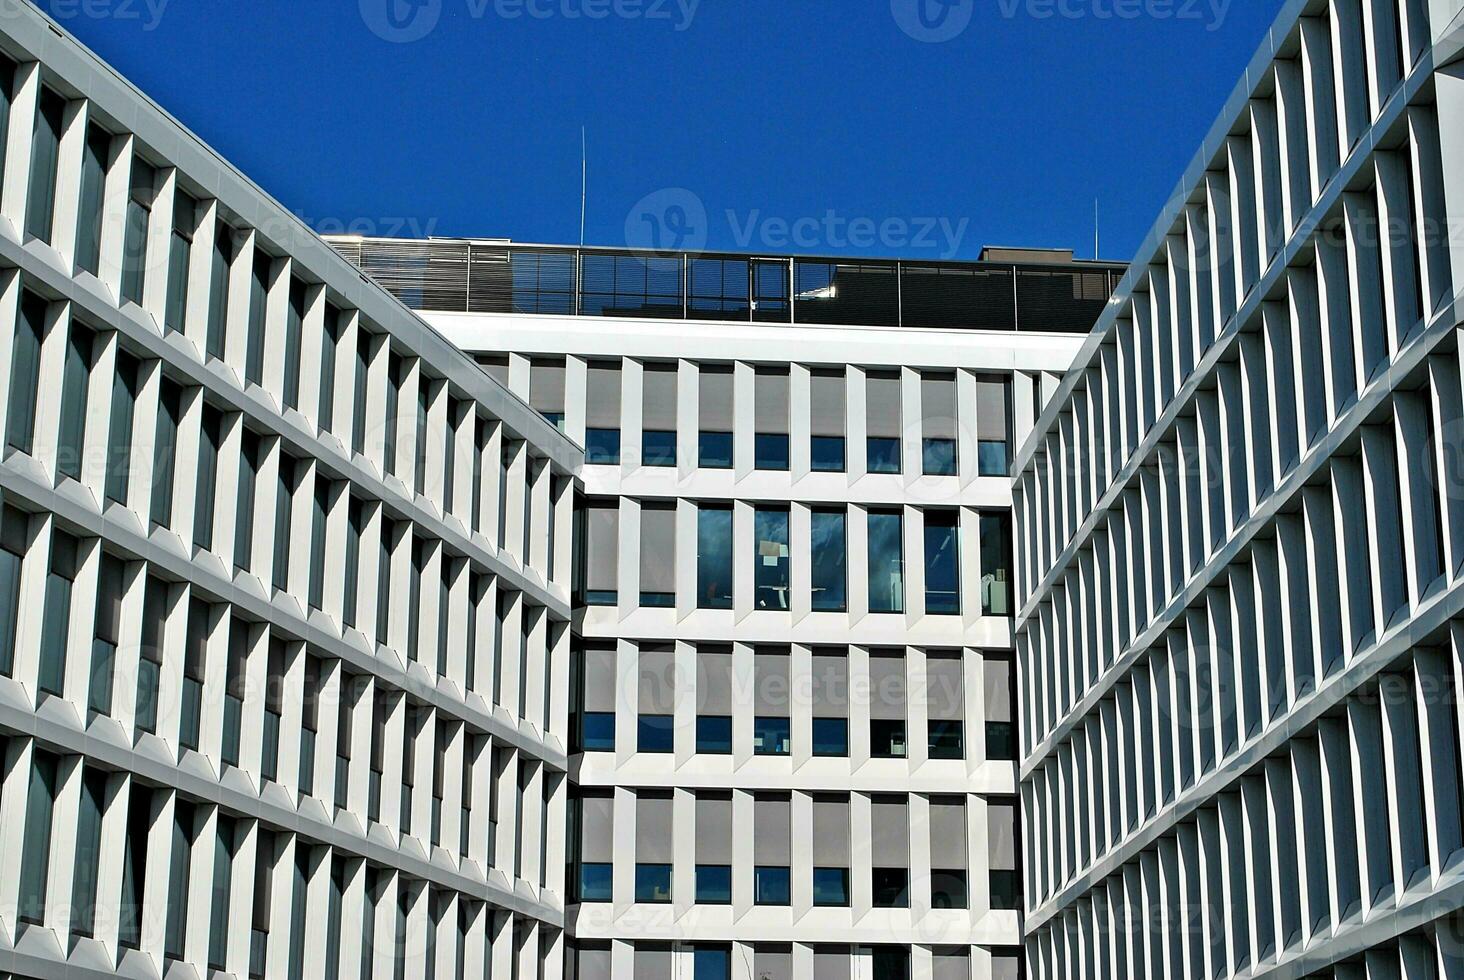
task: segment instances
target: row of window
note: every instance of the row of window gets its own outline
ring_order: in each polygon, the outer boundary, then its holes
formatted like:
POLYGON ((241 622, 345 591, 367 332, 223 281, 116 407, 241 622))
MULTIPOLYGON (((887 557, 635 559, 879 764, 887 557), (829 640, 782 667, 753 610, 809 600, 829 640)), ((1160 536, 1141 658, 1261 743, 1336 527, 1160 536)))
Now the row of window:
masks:
MULTIPOLYGON (((640 941, 635 943, 622 970, 630 969, 638 980, 670 980, 674 977, 688 977, 692 980, 732 980, 734 962, 751 966, 750 976, 759 980, 795 980, 799 954, 787 944, 734 945, 713 943, 672 944, 640 941)), ((849 980, 856 976, 873 980, 912 980, 914 955, 910 947, 890 945, 860 946, 816 945, 806 951, 814 980, 849 980)), ((1022 951, 1014 947, 993 947, 978 960, 967 947, 934 946, 927 955, 930 980, 970 980, 983 959, 985 971, 976 975, 993 980, 1020 980, 1022 951)), ((572 943, 566 953, 566 980, 611 980, 614 955, 611 944, 582 940, 572 943)))
MULTIPOLYGON (((641 441, 638 460, 622 445, 623 411, 621 363, 596 361, 587 365, 584 443, 590 465, 620 466, 623 462, 653 467, 675 467, 678 462, 678 373, 676 363, 645 362, 642 367, 641 441)), ((959 473, 957 383, 954 372, 922 371, 919 378, 921 471, 926 476, 953 476, 959 473)), ((809 384, 810 419, 809 465, 813 472, 845 472, 848 466, 847 431, 849 427, 845 370, 813 369, 809 384)), ((757 470, 788 471, 791 464, 790 368, 759 366, 754 368, 753 465, 757 470)), ((707 470, 734 468, 734 367, 702 363, 698 368, 699 427, 696 434, 696 465, 707 470)), ((865 371, 866 423, 865 468, 868 473, 902 473, 903 404, 902 383, 899 371, 865 371)), ((975 378, 977 476, 1006 477, 1010 466, 1012 382, 1010 376, 980 375, 975 378)), ((527 396, 533 407, 562 429, 566 421, 566 370, 564 360, 533 359, 527 396)), ((509 384, 508 357, 479 356, 487 371, 509 384)))
MULTIPOLYGON (((608 712, 585 712, 578 715, 572 752, 614 752, 616 748, 615 714, 608 712)), ((755 717, 751 729, 751 750, 757 756, 787 757, 793 754, 794 742, 789 717, 755 717)), ((694 752, 699 755, 731 755, 734 750, 734 732, 732 715, 697 715, 694 730, 694 752)), ((850 757, 849 719, 816 717, 811 720, 810 752, 814 758, 846 758, 850 757)), ((642 754, 672 754, 675 750, 677 734, 674 716, 641 714, 636 718, 635 751, 642 754)), ((871 719, 869 726, 869 757, 883 759, 904 759, 910 755, 906 721, 899 719, 871 719)), ((961 760, 966 758, 965 724, 958 720, 927 721, 926 758, 933 760, 961 760)), ((1008 722, 985 722, 985 760, 1015 761, 1014 726, 1008 722)))
MULTIPOLYGON (((738 533, 735 505, 702 502, 684 505, 695 511, 696 609, 734 609, 734 566, 741 561, 750 565, 754 609, 765 611, 790 611, 801 601, 793 591, 793 530, 796 526, 792 506, 751 506, 751 537, 738 533), (740 540, 744 552, 740 557, 734 545, 740 540)), ((645 609, 677 606, 678 505, 644 502, 638 510, 639 542, 625 542, 617 500, 587 499, 578 510, 583 547, 581 580, 575 585, 584 605, 613 606, 620 603, 621 547, 637 548, 640 578, 636 604, 645 609)), ((1011 523, 1007 512, 924 509, 919 511, 924 610, 926 615, 960 616, 964 610, 961 541, 963 528, 978 535, 980 608, 983 616, 1010 616, 1011 523)), ((907 611, 905 509, 868 508, 852 517, 863 525, 853 530, 864 538, 867 578, 865 596, 868 613, 903 614, 907 611)), ((851 513, 848 507, 807 507, 806 535, 809 575, 808 609, 814 612, 850 612, 849 554, 851 513)))
MULTIPOLYGON (((6 504, 0 536, 0 592, 17 610, 34 609, 40 637, 38 691, 88 705, 92 715, 110 713, 118 679, 114 678, 118 648, 138 640, 138 725, 148 731, 155 711, 157 677, 164 661, 183 663, 183 745, 195 748, 210 635, 227 636, 230 671, 240 670, 262 625, 250 622, 194 589, 186 604, 179 601, 185 586, 144 571, 143 564, 101 547, 99 540, 79 537, 57 526, 46 533, 44 519, 6 504), (83 569, 88 569, 83 601, 95 601, 94 631, 85 688, 68 689, 68 663, 77 650, 73 601, 83 569), (21 598, 27 574, 40 575, 45 565, 41 607, 27 606, 21 598), (123 613, 129 597, 141 596, 141 604, 123 613), (169 621, 185 625, 181 632, 169 632, 169 621)), ((550 651, 560 643, 566 627, 488 574, 472 571, 468 560, 442 560, 439 575, 429 577, 425 559, 430 546, 393 522, 383 520, 375 631, 379 641, 404 650, 406 663, 423 663, 438 675, 459 681, 464 693, 480 693, 486 701, 547 727, 554 684, 550 651), (424 637, 426 583, 435 577, 433 636, 424 637), (404 601, 392 603, 393 584, 410 553, 404 601), (462 622, 460 635, 449 627, 456 620, 462 622), (407 635, 396 643, 398 629, 407 635)), ((22 612, 0 627, 0 676, 13 674, 20 627, 32 618, 22 612)), ((360 543, 350 537, 346 553, 345 624, 354 628, 360 543)), ((315 496, 316 546, 312 551, 310 606, 318 607, 323 572, 320 497, 315 496)), ((283 652, 288 641, 272 635, 270 646, 283 652)), ((246 679, 231 673, 225 683, 231 690, 246 679)), ((290 524, 285 520, 278 531, 288 546, 290 524)), ((283 671, 283 654, 272 655, 271 665, 283 671)), ((361 511, 352 500, 352 524, 361 511)), ((279 670, 268 676, 282 682, 279 670)))
POLYGON ((331 980, 370 975, 379 957, 401 978, 405 968, 428 977, 438 956, 452 956, 461 976, 469 946, 477 942, 479 955, 495 933, 480 915, 501 916, 477 902, 204 801, 193 800, 74 756, 60 756, 0 735, 0 752, 9 764, 25 763, 3 786, 18 793, 25 779, 24 838, 17 869, 20 901, 17 914, 21 927, 64 928, 72 939, 115 939, 123 949, 150 949, 156 937, 164 959, 262 979, 280 961, 282 977, 303 979, 307 928, 318 930, 324 941, 323 975, 331 980), (123 825, 120 849, 105 849, 102 830, 116 808, 123 825), (425 948, 410 948, 407 938, 408 920, 425 916, 425 948), (64 853, 73 864, 68 882, 52 880, 64 853), (348 891, 361 899, 356 922, 347 924, 348 891), (190 914, 199 905, 207 909, 206 922, 190 914), (394 918, 383 921, 378 909, 393 909, 394 918), (163 888, 151 882, 154 875, 167 875, 163 888), (322 892, 313 885, 323 874, 328 885, 322 892), (244 929, 248 942, 234 941, 244 929), (384 936, 382 921, 393 922, 384 936), (417 972, 425 955, 426 971, 417 972))
MULTIPOLYGON (((185 387, 155 361, 142 360, 120 346, 104 362, 103 357, 113 338, 78 321, 59 323, 61 307, 28 290, 23 290, 13 343, 6 435, 6 447, 29 454, 54 448, 58 476, 95 482, 107 501, 146 510, 152 526, 171 528, 202 550, 214 550, 226 501, 234 497, 232 561, 241 570, 251 569, 256 513, 265 505, 258 482, 273 469, 279 478, 274 541, 274 585, 284 590, 290 555, 291 509, 302 486, 314 493, 309 594, 317 607, 323 581, 325 512, 340 489, 322 473, 310 481, 311 461, 289 457, 272 436, 250 429, 242 416, 213 404, 198 388, 185 387), (38 393, 50 378, 42 378, 42 348, 53 331, 65 333, 57 446, 35 446, 38 393), (100 444, 87 444, 88 400, 109 390, 107 431, 93 436, 100 444), (180 526, 177 504, 184 497, 192 511, 191 527, 180 526), (151 432, 139 430, 139 420, 155 405, 156 422, 151 432), (135 485, 135 476, 151 469, 148 488, 135 485), (111 368, 110 377, 93 378, 104 363, 111 368), (238 466, 225 466, 225 454, 237 454, 238 466), (221 485, 227 474, 235 474, 236 486, 221 485)), ((464 495, 472 531, 490 534, 496 545, 528 563, 532 556, 551 580, 555 577, 554 503, 569 484, 566 477, 548 477, 546 465, 529 457, 525 443, 501 439, 498 426, 474 415, 468 402, 443 394, 454 429, 442 458, 441 487, 433 489, 446 514, 455 512, 455 494, 464 495), (472 433, 471 468, 460 481, 455 471, 457 432, 472 433), (540 523, 548 534, 542 553, 532 536, 540 523), (494 527, 484 530, 481 516, 493 512, 494 527), (510 535, 509 512, 518 524, 510 535)), ((415 468, 416 494, 426 492, 429 399, 424 385, 415 419, 418 464, 415 468)), ((357 372, 360 410, 364 418, 366 361, 357 372)), ((388 421, 396 422, 394 384, 388 389, 388 421)), ((398 453, 388 438, 387 473, 398 453)))
MULTIPOLYGON (((969 910, 968 873, 965 869, 933 869, 920 898, 935 909, 969 910)), ((910 868, 873 868, 870 872, 871 907, 881 909, 907 909, 911 907, 910 868)), ((812 906, 822 908, 847 908, 851 906, 850 868, 813 867, 811 873, 812 906)), ((733 901, 733 866, 696 864, 694 880, 694 905, 731 905, 733 901)), ((757 866, 751 869, 753 904, 761 906, 791 906, 791 869, 786 866, 757 866)), ((672 904, 673 865, 669 864, 635 864, 634 901, 638 904, 672 904)), ((574 900, 583 903, 608 903, 613 901, 613 866, 608 863, 581 863, 574 900)), ((1019 911, 1022 907, 1019 877, 1015 870, 989 871, 990 909, 1019 911)))
MULTIPOLYGON (((526 757, 513 762, 516 752, 368 676, 349 673, 343 666, 184 585, 155 576, 144 567, 60 530, 53 530, 40 604, 27 603, 21 593, 32 518, 8 504, 0 521, 0 595, 12 609, 36 611, 9 618, 0 631, 0 677, 15 672, 18 633, 39 624, 38 689, 42 700, 53 696, 86 706, 88 726, 98 716, 131 723, 133 737, 155 735, 181 750, 205 753, 221 768, 237 767, 258 784, 277 783, 375 822, 384 822, 383 797, 389 772, 397 780, 387 798, 397 801, 388 818, 392 829, 547 885, 547 851, 528 858, 523 854, 525 793, 540 797, 533 824, 544 828, 563 779, 526 757), (89 660, 79 671, 72 661, 88 645, 75 636, 79 572, 87 564, 94 569, 95 608, 89 660), (512 801, 516 813, 512 853, 496 841, 501 798, 512 801), (322 743, 323 725, 332 727, 333 741, 322 743), (482 840, 470 839, 478 825, 482 840)), ((549 717, 552 687, 546 656, 541 705, 528 710, 528 670, 518 670, 517 704, 521 716, 549 717)))
MULTIPOLYGON (((702 469, 734 469, 735 450, 733 432, 699 432, 697 440, 697 466, 702 469)), ((865 472, 873 474, 900 474, 903 470, 902 440, 895 437, 867 437, 865 441, 865 472)), ((921 474, 925 476, 956 476, 958 472, 957 440, 928 438, 921 441, 921 474)), ((790 468, 790 436, 759 433, 754 438, 754 470, 786 473, 790 468)), ((847 473, 848 451, 845 437, 812 437, 810 443, 810 469, 819 473, 847 473)), ((643 431, 638 465, 649 467, 675 467, 678 463, 677 438, 675 432, 643 431)), ((589 429, 586 436, 586 462, 592 465, 619 466, 625 459, 619 430, 589 429)), ((981 443, 981 476, 1007 477, 1006 444, 981 443)))
MULTIPOLYGON (((798 707, 810 713, 810 751, 814 757, 847 757, 850 753, 849 722, 851 704, 863 705, 869 717, 869 754, 875 758, 905 758, 910 754, 907 737, 907 702, 913 695, 905 650, 878 648, 869 651, 867 665, 854 671, 847 648, 813 647, 807 676, 794 675, 789 647, 757 646, 751 655, 752 687, 746 691, 738 682, 734 648, 723 644, 698 644, 694 677, 679 676, 673 645, 646 642, 639 644, 634 677, 623 682, 616 647, 591 640, 579 651, 572 674, 574 751, 612 752, 617 749, 616 713, 628 710, 618 703, 617 691, 635 687, 633 750, 643 753, 673 753, 678 739, 693 737, 697 754, 731 754, 734 750, 735 714, 744 717, 755 755, 786 756, 793 752, 793 715, 798 707), (679 696, 695 698, 695 730, 678 730, 674 709, 679 696)), ((966 667, 959 651, 926 650, 921 653, 923 715, 928 719, 926 759, 960 759, 965 757, 966 667)), ((1009 760, 1015 756, 1013 660, 987 652, 979 663, 986 759, 1009 760)))
MULTIPOLYGON (((912 882, 911 799, 902 795, 875 795, 859 799, 868 808, 869 838, 854 838, 850 794, 798 794, 811 811, 810 851, 795 855, 791 835, 793 796, 759 793, 746 800, 741 819, 750 821, 752 864, 739 868, 754 905, 789 906, 793 872, 808 876, 813 906, 850 907, 852 872, 868 867, 871 905, 876 908, 910 908, 913 887, 918 901, 937 909, 968 909, 968 818, 965 798, 933 796, 923 801, 929 829, 928 851, 932 867, 927 880, 912 882)), ((569 875, 575 884, 574 899, 582 903, 613 902, 615 865, 629 863, 614 849, 615 793, 582 789, 572 809, 571 838, 578 843, 569 875)), ((733 843, 737 806, 731 793, 699 790, 689 802, 695 822, 693 901, 706 906, 733 903, 734 880, 733 843)), ((676 799, 670 791, 634 790, 635 836, 633 893, 636 903, 661 904, 673 902, 676 799)), ((990 908, 1011 910, 1020 908, 1015 801, 994 798, 985 804, 987 854, 975 867, 989 876, 990 908)))

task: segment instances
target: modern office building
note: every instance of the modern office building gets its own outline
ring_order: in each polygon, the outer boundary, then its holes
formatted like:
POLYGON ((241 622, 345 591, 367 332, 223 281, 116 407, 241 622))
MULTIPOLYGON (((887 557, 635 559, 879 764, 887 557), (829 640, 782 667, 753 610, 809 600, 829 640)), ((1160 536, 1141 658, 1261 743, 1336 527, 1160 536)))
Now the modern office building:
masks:
POLYGON ((953 980, 1021 975, 1010 563, 1011 454, 1109 297, 1122 268, 1072 261, 1071 254, 991 250, 977 263, 908 263, 711 254, 658 254, 458 240, 400 241, 347 238, 332 243, 587 450, 576 509, 581 555, 575 594, 569 854, 569 975, 581 978, 953 980))
POLYGON ((1464 204, 1464 30, 1457 1, 1297 0, 1285 8, 1016 463, 1018 618, 1028 971, 1034 979, 1130 977, 1464 977, 1464 909, 1460 681, 1464 667, 1464 502, 1458 465, 1464 423, 1457 295, 1464 271, 1457 226, 1464 204))
POLYGON ((564 934, 573 500, 582 451, 29 4, 10 4, 0 25, 0 378, 0 431, 0 977, 103 977, 560 977, 564 934))

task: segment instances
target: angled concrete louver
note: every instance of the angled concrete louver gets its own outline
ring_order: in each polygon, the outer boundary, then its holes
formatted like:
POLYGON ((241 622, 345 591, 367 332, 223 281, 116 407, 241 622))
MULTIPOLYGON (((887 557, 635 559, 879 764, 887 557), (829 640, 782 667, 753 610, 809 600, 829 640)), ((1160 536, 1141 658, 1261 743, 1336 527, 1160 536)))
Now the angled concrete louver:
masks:
POLYGON ((1456 459, 1463 415, 1457 297, 1464 270, 1456 226, 1464 193, 1464 21, 1449 0, 1321 0, 1288 3, 1017 460, 1015 481, 1027 967, 1031 977, 1464 977, 1461 802, 1461 564, 1464 560, 1464 509, 1456 459))

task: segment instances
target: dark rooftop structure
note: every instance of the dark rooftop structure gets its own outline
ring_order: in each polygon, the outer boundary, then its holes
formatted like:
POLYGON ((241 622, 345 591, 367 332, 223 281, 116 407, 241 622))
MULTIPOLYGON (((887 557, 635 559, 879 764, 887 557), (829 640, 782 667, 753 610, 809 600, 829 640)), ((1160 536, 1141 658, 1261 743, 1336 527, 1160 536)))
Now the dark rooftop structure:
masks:
POLYGON ((639 251, 628 249, 519 244, 497 239, 410 239, 327 237, 337 250, 407 305, 420 311, 562 315, 1032 332, 1087 333, 1099 317, 1126 268, 1123 264, 1075 260, 1070 250, 987 248, 977 262, 639 251))

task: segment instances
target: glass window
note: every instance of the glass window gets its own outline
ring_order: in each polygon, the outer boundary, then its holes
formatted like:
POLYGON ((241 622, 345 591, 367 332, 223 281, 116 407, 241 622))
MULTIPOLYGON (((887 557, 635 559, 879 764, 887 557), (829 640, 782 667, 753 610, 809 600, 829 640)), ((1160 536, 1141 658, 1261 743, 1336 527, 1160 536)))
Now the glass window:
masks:
POLYGON ((613 712, 586 712, 581 715, 582 721, 581 741, 584 752, 609 752, 615 750, 615 716, 613 712))
POLYGON ((84 772, 78 813, 72 901, 71 906, 73 910, 72 928, 77 935, 89 937, 93 934, 96 913, 98 874, 102 859, 101 846, 102 816, 105 808, 107 773, 88 765, 84 772))
POLYGON ((933 909, 967 909, 968 905, 967 875, 965 869, 950 869, 944 870, 936 869, 932 871, 931 883, 932 895, 931 900, 933 909))
MULTIPOLYGON (((372 341, 371 336, 365 329, 358 330, 354 375, 354 383, 352 433, 352 452, 357 455, 364 453, 366 439, 368 386, 372 341)), ((478 443, 478 465, 481 465, 481 457, 485 440, 479 438, 478 443)))
POLYGON ((848 757, 848 721, 843 718, 814 718, 812 722, 813 730, 813 755, 817 757, 848 757))
POLYGON ((671 902, 672 865, 659 864, 638 864, 636 865, 635 900, 638 904, 666 904, 671 902))
POLYGON ((207 355, 216 359, 224 358, 225 341, 232 266, 236 253, 233 230, 221 222, 215 235, 210 263, 210 287, 206 350, 207 355))
POLYGON ((1019 872, 1014 870, 991 870, 990 875, 991 908, 1001 910, 1022 910, 1022 891, 1019 872))
MULTIPOLYGON (((417 402, 416 406, 414 443, 415 457, 413 471, 414 477, 413 482, 414 492, 419 496, 425 493, 426 477, 428 423, 429 416, 430 380, 419 372, 417 402)), ((531 523, 527 516, 529 510, 526 506, 525 533, 531 523)))
MULTIPOLYGON (((245 380, 257 385, 262 384, 268 305, 268 297, 273 261, 272 257, 261 250, 255 249, 250 284, 250 297, 245 372, 245 380)), ((388 421, 394 421, 395 411, 389 409, 386 416, 388 421)))
POLYGON ((732 868, 726 865, 697 865, 695 870, 696 904, 714 905, 730 905, 732 900, 732 868))
POLYGON ((868 545, 869 609, 871 613, 904 613, 903 554, 903 519, 901 513, 892 511, 869 511, 868 516, 868 545))
POLYGON ((843 510, 814 510, 811 515, 811 562, 812 610, 816 612, 847 612, 847 513, 843 510))
POLYGON ((693 960, 693 980, 731 980, 731 951, 725 946, 708 946, 699 944, 694 947, 693 960))
POLYGON ((139 651, 135 719, 138 731, 155 732, 157 724, 160 681, 166 618, 168 611, 169 587, 162 580, 149 576, 145 580, 141 647, 139 651))
POLYGON ((753 291, 753 320, 760 322, 788 322, 790 313, 789 294, 789 264, 787 260, 753 260, 752 265, 753 291))
POLYGON ((209 606, 195 596, 189 602, 182 688, 182 714, 179 739, 184 747, 197 750, 201 719, 209 626, 211 615, 209 606))
POLYGON ((125 566, 121 560, 111 554, 102 554, 97 584, 97 595, 88 698, 89 722, 91 716, 109 714, 112 707, 115 659, 120 639, 121 608, 125 586, 125 566))
POLYGON ((5 143, 11 119, 12 105, 14 96, 16 64, 8 57, 0 55, 0 170, 2 170, 5 162, 5 143))
POLYGON ((734 451, 734 435, 729 432, 704 432, 699 432, 699 467, 710 469, 729 469, 733 467, 734 451))
MULTIPOLYGON (((320 361, 318 419, 320 430, 331 431, 333 427, 337 364, 344 325, 344 317, 341 311, 335 307, 327 304, 324 311, 324 330, 321 338, 320 361)), ((456 460, 455 431, 449 435, 447 462, 449 475, 456 460)), ((455 480, 446 480, 446 489, 450 497, 455 480)), ((455 423, 459 416, 452 413, 449 421, 455 423)))
POLYGON ((157 526, 170 528, 173 508, 174 482, 178 436, 182 413, 182 389, 175 383, 165 377, 161 382, 153 460, 154 467, 151 503, 151 522, 157 526))
MULTIPOLYGON (((295 496, 305 464, 304 460, 297 462, 281 452, 277 455, 279 478, 276 491, 275 532, 274 537, 275 547, 272 565, 272 584, 278 591, 287 591, 290 560, 293 554, 292 543, 293 520, 292 516, 295 496)), ((414 629, 408 634, 415 640, 418 631, 414 629)), ((413 584, 418 583, 420 577, 413 577, 413 584)))
POLYGON ((910 955, 908 947, 884 947, 875 947, 872 954, 873 980, 910 980, 910 955))
POLYGON ((909 871, 905 868, 872 868, 872 886, 873 908, 909 908, 908 896, 909 871))
POLYGON ((951 511, 926 511, 924 535, 925 565, 925 606, 928 615, 957 615, 961 614, 958 513, 951 511))
POLYGON ((732 720, 731 716, 716 716, 702 715, 697 717, 697 746, 696 751, 700 754, 731 754, 733 737, 732 720))
POLYGON ((621 433, 619 429, 590 428, 586 433, 586 462, 593 465, 619 465, 621 461, 621 433))
POLYGON ((983 616, 1012 616, 1011 589, 1011 535, 1009 514, 983 513, 980 518, 981 581, 983 616))
POLYGON ((987 722, 985 726, 986 740, 986 756, 988 760, 1011 761, 1016 760, 1016 741, 1014 724, 1007 722, 987 722))
MULTIPOLYGON (((309 584, 309 604, 314 610, 323 608, 326 561, 326 528, 330 486, 322 476, 317 476, 312 497, 309 584)), ((440 621, 445 624, 450 613, 445 601, 440 607, 440 621)), ((443 565, 444 582, 449 572, 446 561, 443 565)))
POLYGON ((144 905, 147 845, 151 827, 151 791, 144 785, 134 783, 128 802, 126 837, 123 859, 122 884, 122 898, 120 910, 119 941, 123 947, 138 948, 144 905))
POLYGON ((216 503, 216 492, 219 455, 223 438, 223 422, 221 413, 211 406, 204 404, 201 417, 201 442, 199 451, 193 537, 195 545, 204 551, 212 548, 214 533, 214 510, 216 503))
POLYGON ((244 696, 248 682, 246 672, 250 638, 250 624, 236 618, 230 618, 225 682, 224 725, 224 735, 221 755, 222 761, 229 765, 238 766, 244 696))
POLYGON ((584 903, 607 903, 613 900, 613 866, 608 863, 586 863, 580 865, 579 900, 584 903))
MULTIPOLYGON (((976 388, 978 475, 985 477, 1006 477, 1010 468, 1010 424, 1011 376, 992 376, 976 378, 976 388)), ((1033 384, 1034 400, 1034 418, 1040 415, 1040 382, 1033 384)))
POLYGON ((769 906, 785 906, 790 904, 790 869, 786 867, 759 866, 754 868, 754 894, 755 904, 769 906))
POLYGON ((43 924, 46 910, 53 811, 58 786, 57 759, 52 754, 36 751, 33 758, 24 829, 24 839, 19 856, 21 865, 18 917, 23 923, 43 924))
POLYGON ((46 583, 39 684, 41 692, 62 696, 65 677, 73 584, 78 570, 77 541, 70 535, 57 531, 53 534, 49 570, 46 583))
MULTIPOLYGON (((306 290, 304 282, 291 278, 287 303, 286 320, 282 404, 287 408, 297 409, 299 405, 302 333, 306 302, 306 290)), ((419 453, 425 450, 419 443, 418 449, 419 453)), ((419 436, 423 430, 419 420, 419 436)), ((425 387, 421 396, 425 398, 425 387)))
POLYGON ((138 388, 138 361, 124 351, 118 351, 116 359, 116 371, 112 386, 112 404, 107 458, 106 495, 108 500, 126 505, 129 487, 132 456, 133 418, 138 388))
POLYGON ((25 292, 22 296, 20 315, 16 324, 12 354, 11 386, 7 420, 7 445, 26 454, 31 454, 34 435, 36 400, 39 382, 41 348, 46 329, 47 303, 33 293, 25 292))
POLYGON ((928 737, 928 758, 939 760, 958 760, 964 758, 963 739, 963 723, 959 720, 937 721, 931 720, 929 724, 928 737))
POLYGON ((1008 443, 1004 441, 990 441, 980 440, 978 444, 978 475, 984 477, 1005 477, 1009 475, 1009 456, 1008 443))
POLYGON ((702 507, 698 510, 698 609, 730 609, 733 605, 732 510, 728 507, 702 507))
POLYGON ((677 440, 675 431, 656 431, 648 430, 643 432, 642 465, 649 467, 675 467, 677 460, 677 440))
POLYGON ((772 434, 758 433, 755 437, 755 466, 757 470, 774 471, 787 471, 789 467, 789 437, 785 434, 772 434))
POLYGON ((754 558, 756 607, 761 610, 788 610, 790 581, 789 556, 789 513, 788 509, 759 507, 755 511, 755 529, 756 552, 754 558))
POLYGON ((165 331, 183 332, 187 312, 191 249, 196 220, 194 199, 179 191, 175 196, 174 226, 169 241, 167 292, 164 322, 165 331))
POLYGON ((688 311, 692 319, 734 320, 746 321, 750 318, 750 278, 748 261, 744 259, 697 258, 689 260, 688 283, 688 311))
POLYGON ((867 472, 874 474, 899 474, 901 470, 901 442, 899 438, 879 437, 868 437, 867 442, 867 472))
POLYGON ((905 720, 893 719, 871 719, 871 755, 875 758, 907 758, 906 725, 905 720))
POLYGON ((57 466, 59 474, 81 480, 88 390, 91 370, 93 366, 94 336, 92 331, 78 323, 72 323, 65 356, 57 466))
MULTIPOLYGON (((12 610, 19 609, 22 564, 27 545, 28 531, 26 514, 7 505, 0 513, 0 606, 12 610)), ((16 637, 17 615, 0 616, 0 675, 11 676, 13 669, 16 637)))
POLYGON ((619 530, 618 504, 614 499, 577 501, 576 516, 582 523, 581 539, 584 554, 580 569, 580 583, 586 606, 615 606, 618 600, 619 530))
POLYGON ((923 460, 923 473, 927 476, 957 476, 957 440, 944 438, 925 438, 923 442, 922 450, 923 460))
MULTIPOLYGON (((193 881, 192 868, 196 810, 192 803, 179 802, 173 806, 173 852, 168 869, 173 880, 168 884, 168 903, 167 932, 164 937, 164 955, 172 959, 182 959, 184 946, 187 941, 187 921, 189 910, 189 891, 193 881)), ((261 857, 261 863, 268 867, 269 857, 261 857)), ((255 894, 256 903, 262 898, 255 894)), ((267 896, 261 901, 269 901, 267 896)))
POLYGON ((674 752, 674 717, 669 715, 657 715, 641 714, 638 720, 638 751, 643 753, 666 754, 674 752))
POLYGON ((66 101, 59 94, 43 86, 40 93, 38 109, 34 122, 30 182, 26 213, 26 233, 33 237, 49 243, 52 235, 57 178, 57 167, 66 101))
POLYGON ((811 440, 811 467, 814 472, 844 472, 846 468, 846 442, 843 437, 815 436, 811 440))
POLYGON ((757 755, 785 756, 790 754, 791 746, 791 736, 790 719, 786 717, 756 717, 754 721, 754 750, 757 755))
POLYGON ((813 905, 820 907, 847 907, 850 903, 849 893, 850 873, 848 868, 817 868, 813 868, 813 905))
POLYGON ((642 507, 640 516, 639 597, 641 606, 653 608, 674 608, 676 604, 675 561, 676 516, 675 505, 666 506, 647 503, 642 507))
POLYGON ((126 210, 121 295, 122 301, 141 304, 145 287, 148 234, 156 180, 155 170, 139 158, 134 158, 131 177, 130 192, 126 210))
POLYGON ((88 127, 87 138, 83 149, 82 176, 78 220, 76 263, 79 268, 95 275, 99 272, 106 173, 110 158, 111 134, 94 125, 88 127))

